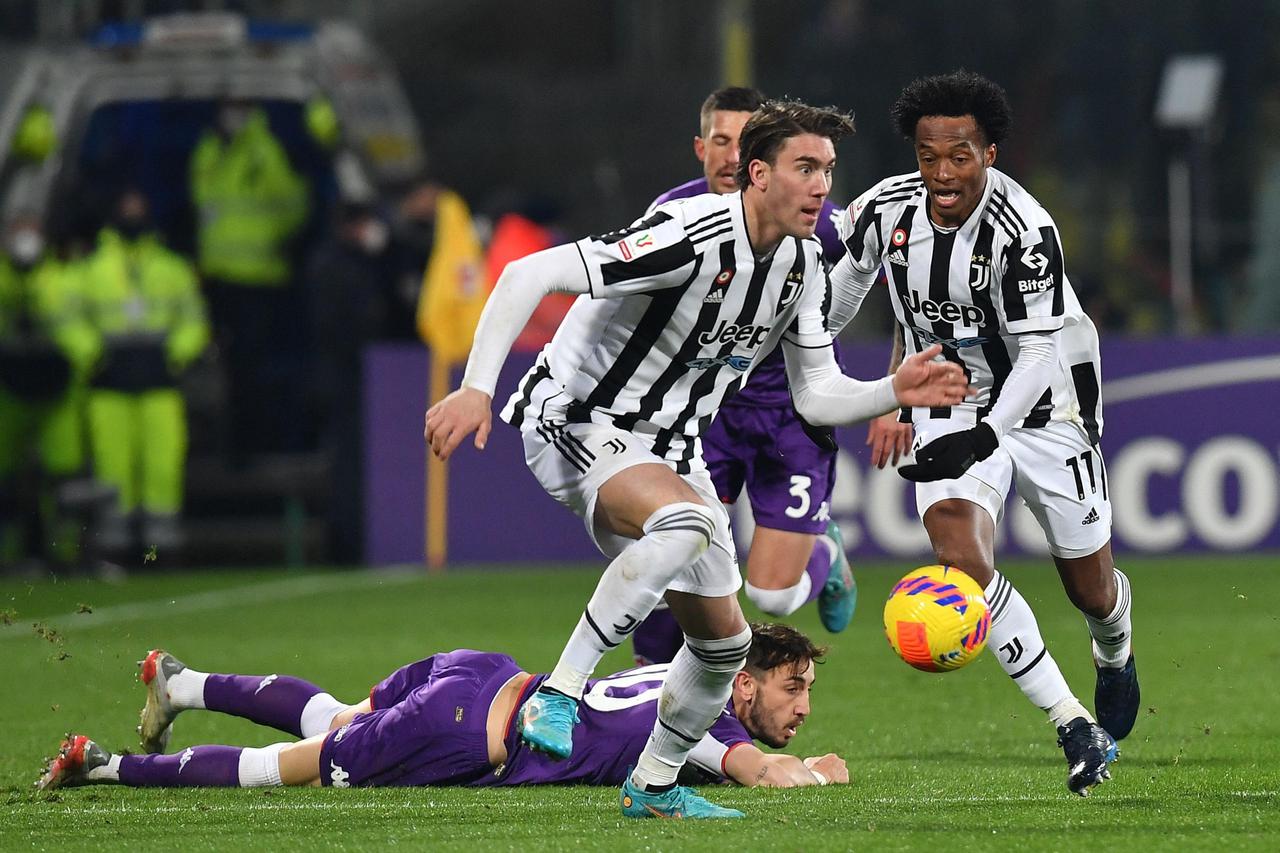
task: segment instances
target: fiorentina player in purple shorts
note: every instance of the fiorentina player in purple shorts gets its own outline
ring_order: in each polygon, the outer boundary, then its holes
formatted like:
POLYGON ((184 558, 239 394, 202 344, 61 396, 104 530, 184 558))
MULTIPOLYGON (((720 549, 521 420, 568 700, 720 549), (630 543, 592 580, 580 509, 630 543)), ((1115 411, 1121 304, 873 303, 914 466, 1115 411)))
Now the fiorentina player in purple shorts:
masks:
MULTIPOLYGON (((624 671, 587 683, 572 756, 560 762, 525 745, 512 725, 516 710, 547 676, 529 674, 507 655, 467 650, 441 653, 401 668, 374 686, 368 699, 350 706, 302 679, 279 675, 253 676, 198 673, 165 652, 154 649, 142 663, 140 677, 149 690, 139 729, 144 751, 159 754, 167 745, 173 721, 181 711, 199 708, 235 715, 304 739, 255 749, 216 745, 192 746, 174 754, 112 755, 84 735, 69 735, 37 784, 41 790, 102 782, 141 787, 319 785, 337 787, 573 784, 621 785, 637 760, 652 727, 667 665, 657 665, 624 671)), ((744 668, 736 674, 730 703, 692 753, 685 769, 694 782, 734 781, 740 784, 783 787, 848 782, 846 762, 834 753, 806 758, 761 751, 755 740, 775 749, 785 746, 810 714, 809 693, 824 650, 788 625, 753 625, 753 643, 744 668)))
MULTIPOLYGON (((756 525, 747 562, 746 596, 762 611, 772 616, 787 616, 816 598, 822 623, 832 633, 844 630, 853 616, 857 592, 837 524, 829 518, 837 451, 832 434, 804 424, 792 405, 781 347, 768 354, 737 394, 725 402, 702 438, 704 457, 721 501, 732 505, 745 485, 756 525)), ((700 135, 694 138, 694 149, 705 175, 658 195, 649 210, 665 202, 712 192, 735 193, 739 135, 748 117, 766 98, 758 89, 725 86, 709 95, 700 109, 700 135)), ((671 613, 661 605, 632 634, 638 664, 671 661, 685 638, 671 613)), ((834 224, 842 211, 827 198, 822 206, 815 232, 828 265, 836 263, 845 251, 834 224)), ((880 445, 890 441, 903 454, 910 443, 909 426, 900 426, 894 414, 871 421, 869 444, 876 444, 873 460, 883 468, 880 445)), ((834 353, 840 361, 838 342, 834 353)))

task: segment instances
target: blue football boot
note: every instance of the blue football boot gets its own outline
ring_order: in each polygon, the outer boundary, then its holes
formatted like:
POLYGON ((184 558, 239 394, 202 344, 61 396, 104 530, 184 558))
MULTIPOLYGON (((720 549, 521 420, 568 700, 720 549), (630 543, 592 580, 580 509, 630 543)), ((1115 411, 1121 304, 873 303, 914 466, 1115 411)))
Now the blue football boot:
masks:
POLYGON ((573 748, 572 729, 579 721, 577 710, 577 701, 565 694, 552 690, 540 689, 522 705, 519 715, 518 728, 523 740, 533 748, 547 753, 558 760, 570 757, 573 748))
POLYGON ((1140 706, 1141 698, 1134 657, 1131 653, 1124 666, 1119 668, 1101 667, 1096 664, 1095 711, 1099 723, 1116 742, 1126 737, 1132 731, 1140 706))
POLYGON ((849 624, 854 614, 857 598, 857 587, 846 555, 844 542, 838 525, 835 521, 829 521, 825 534, 835 544, 835 551, 828 578, 817 599, 817 605, 821 622, 829 632, 836 633, 843 631, 849 624))
POLYGON ((622 787, 620 795, 621 810, 624 816, 636 818, 693 819, 738 818, 746 817, 742 811, 717 806, 699 795, 690 788, 678 785, 662 793, 650 793, 633 784, 629 777, 622 787))
POLYGON ((1073 719, 1063 726, 1057 728, 1059 746, 1063 749, 1068 767, 1067 785, 1072 792, 1082 797, 1088 797, 1092 788, 1111 778, 1107 764, 1118 759, 1118 750, 1114 741, 1102 727, 1081 716, 1073 719))

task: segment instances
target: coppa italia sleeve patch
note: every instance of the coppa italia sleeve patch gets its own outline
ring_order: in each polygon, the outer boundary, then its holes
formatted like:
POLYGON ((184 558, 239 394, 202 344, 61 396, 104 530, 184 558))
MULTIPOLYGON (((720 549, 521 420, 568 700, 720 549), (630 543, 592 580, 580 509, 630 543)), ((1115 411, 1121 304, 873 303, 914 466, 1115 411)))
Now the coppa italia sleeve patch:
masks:
POLYGON ((617 247, 623 261, 628 262, 649 253, 658 247, 658 242, 651 230, 646 230, 640 233, 634 234, 624 238, 618 242, 617 247))

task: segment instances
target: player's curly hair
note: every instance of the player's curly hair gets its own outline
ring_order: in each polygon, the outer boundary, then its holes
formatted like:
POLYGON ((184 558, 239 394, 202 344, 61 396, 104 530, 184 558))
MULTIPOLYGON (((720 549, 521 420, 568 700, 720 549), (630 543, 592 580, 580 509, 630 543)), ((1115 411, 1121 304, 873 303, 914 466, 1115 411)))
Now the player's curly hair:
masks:
POLYGON ((757 677, 762 677, 768 672, 780 666, 790 664, 798 671, 807 668, 809 662, 821 663, 828 649, 814 644, 810 638, 791 626, 774 623, 750 623, 753 641, 744 667, 757 677))
POLYGON ((740 190, 745 190, 751 184, 749 168, 752 161, 760 160, 772 165, 776 162, 777 154, 787 139, 803 134, 814 134, 828 138, 834 144, 855 132, 854 117, 833 107, 815 107, 795 100, 769 100, 754 112, 742 129, 739 144, 739 162, 736 174, 736 184, 740 190))
POLYGON ((727 86, 713 91, 704 101, 700 110, 700 132, 705 136, 709 131, 712 113, 718 111, 745 112, 755 112, 766 100, 766 96, 759 90, 751 87, 727 86))
POLYGON ((972 115, 988 144, 999 145, 1006 139, 1012 123, 1012 111, 1006 92, 997 84, 975 73, 961 69, 952 73, 921 78, 914 81, 905 88, 891 107, 890 115, 895 127, 906 139, 914 141, 919 120, 928 116, 958 117, 972 115))

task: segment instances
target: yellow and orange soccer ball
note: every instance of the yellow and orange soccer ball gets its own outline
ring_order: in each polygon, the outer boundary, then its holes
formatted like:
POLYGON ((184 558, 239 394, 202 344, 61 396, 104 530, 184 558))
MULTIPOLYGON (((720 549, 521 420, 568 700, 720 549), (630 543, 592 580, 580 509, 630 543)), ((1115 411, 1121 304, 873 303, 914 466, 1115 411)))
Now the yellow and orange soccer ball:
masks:
POLYGON ((905 662, 918 669, 930 672, 946 672, 961 668, 978 656, 985 646, 990 625, 990 615, 983 592, 977 582, 959 570, 949 566, 933 565, 917 569, 907 574, 893 588, 884 607, 884 623, 887 638, 892 648, 905 662))

